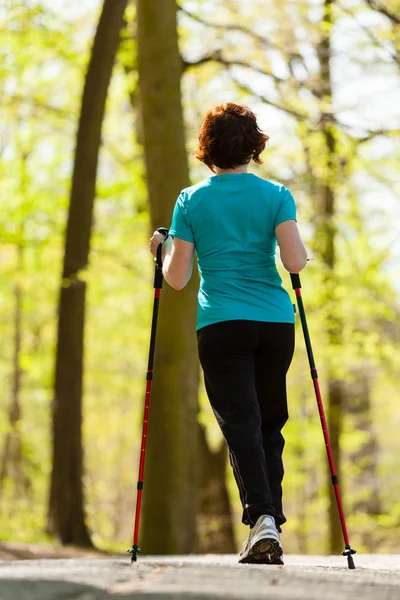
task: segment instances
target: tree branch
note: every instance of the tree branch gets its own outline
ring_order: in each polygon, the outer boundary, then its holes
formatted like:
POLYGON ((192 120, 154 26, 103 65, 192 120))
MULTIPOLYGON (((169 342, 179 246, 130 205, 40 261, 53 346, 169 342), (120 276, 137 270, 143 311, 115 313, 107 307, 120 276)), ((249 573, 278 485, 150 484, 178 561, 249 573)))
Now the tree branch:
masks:
POLYGON ((254 92, 251 88, 234 77, 232 75, 228 68, 228 74, 230 78, 240 90, 248 94, 256 97, 264 103, 269 105, 294 117, 302 121, 307 121, 311 118, 307 115, 299 112, 284 106, 280 104, 270 100, 265 96, 254 92))
POLYGON ((236 66, 251 69, 252 71, 261 75, 270 77, 277 83, 286 83, 286 80, 277 76, 271 72, 265 70, 258 66, 241 60, 233 59, 225 59, 222 54, 222 50, 218 49, 207 54, 195 61, 183 61, 183 70, 209 62, 216 62, 228 68, 236 66))
POLYGON ((375 0, 364 0, 369 7, 373 10, 380 13, 385 16, 392 21, 395 25, 400 25, 400 17, 398 16, 394 13, 390 11, 384 6, 375 0))
POLYGON ((178 9, 187 16, 193 20, 209 28, 217 29, 227 31, 234 31, 242 33, 252 38, 263 47, 273 48, 272 44, 267 41, 264 37, 249 29, 243 26, 234 24, 228 24, 212 23, 204 20, 197 15, 179 5, 178 4, 178 9))
MULTIPOLYGON (((180 6, 178 8, 186 15, 193 20, 209 28, 214 29, 221 30, 225 32, 239 32, 253 39, 261 48, 265 48, 281 52, 291 74, 291 83, 298 89, 302 88, 302 82, 296 78, 293 66, 296 62, 301 64, 307 74, 308 68, 300 52, 296 51, 289 51, 270 42, 268 39, 246 27, 234 24, 230 24, 212 23, 204 20, 197 15, 180 6)), ((217 60, 222 64, 244 66, 250 68, 263 75, 267 75, 273 78, 276 83, 280 83, 289 82, 289 78, 284 79, 277 76, 258 67, 239 61, 224 61, 220 55, 221 50, 217 50, 205 56, 198 61, 190 63, 185 63, 185 68, 188 66, 195 66, 211 60, 217 60), (213 57, 218 54, 218 58, 213 57)), ((319 97, 318 92, 308 86, 307 88, 315 97, 319 97)))
POLYGON ((270 100, 265 96, 254 92, 251 88, 234 77, 228 69, 228 75, 235 85, 242 91, 256 97, 264 103, 288 114, 303 122, 308 122, 309 130, 314 130, 319 129, 321 123, 327 120, 332 123, 342 131, 346 135, 353 139, 358 145, 369 141, 381 135, 386 136, 396 136, 400 134, 400 130, 386 130, 382 129, 374 131, 372 130, 367 131, 363 137, 359 138, 354 137, 349 129, 349 127, 337 120, 336 116, 331 113, 322 113, 318 121, 316 120, 312 125, 312 120, 310 116, 270 100))
POLYGON ((345 15, 350 16, 369 39, 376 47, 388 53, 390 58, 396 62, 400 64, 400 52, 394 52, 396 53, 391 52, 389 48, 384 45, 374 34, 369 27, 366 26, 359 22, 354 11, 340 5, 340 9, 345 15))
POLYGON ((359 139, 355 138, 358 144, 366 143, 366 142, 370 141, 376 137, 381 136, 395 137, 400 135, 400 130, 385 130, 381 129, 381 130, 372 131, 368 131, 366 135, 364 137, 360 138, 359 139))

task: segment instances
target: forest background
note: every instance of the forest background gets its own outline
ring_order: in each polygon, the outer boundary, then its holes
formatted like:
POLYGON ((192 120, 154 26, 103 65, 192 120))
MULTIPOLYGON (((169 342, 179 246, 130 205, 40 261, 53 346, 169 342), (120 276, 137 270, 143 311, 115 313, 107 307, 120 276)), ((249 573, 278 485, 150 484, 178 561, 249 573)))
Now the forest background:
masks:
MULTIPOLYGON (((245 103, 257 113, 261 127, 271 136, 262 166, 250 168, 255 174, 287 184, 297 200, 299 228, 313 258, 302 276, 303 292, 352 542, 359 552, 399 552, 400 476, 397 460, 400 449, 399 288, 400 245, 399 116, 400 8, 399 0, 182 0, 178 7, 173 0, 107 0, 65 1, 5 0, 0 7, 0 79, 1 101, 0 142, 1 195, 0 238, 0 382, 0 540, 30 543, 52 541, 119 551, 131 542, 152 301, 153 262, 148 252, 148 236, 156 226, 168 226, 173 204, 181 188, 210 176, 208 170, 193 159, 197 129, 208 106, 227 101, 245 103)), ((247 533, 241 523, 239 500, 223 444, 199 378, 194 325, 196 278, 184 293, 163 289, 151 413, 144 496, 143 547, 149 552, 234 552, 247 533)), ((343 548, 328 476, 326 456, 301 332, 298 326, 296 355, 289 376, 290 421, 285 429, 285 548, 288 553, 340 552, 343 548)), ((282 272, 285 287, 291 292, 288 275, 282 272)))

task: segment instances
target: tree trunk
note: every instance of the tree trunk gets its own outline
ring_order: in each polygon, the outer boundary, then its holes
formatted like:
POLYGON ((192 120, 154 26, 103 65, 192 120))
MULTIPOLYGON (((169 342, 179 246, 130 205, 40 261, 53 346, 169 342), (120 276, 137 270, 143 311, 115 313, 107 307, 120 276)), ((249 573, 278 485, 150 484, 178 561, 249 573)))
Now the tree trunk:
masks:
POLYGON ((53 405, 53 456, 47 530, 65 544, 92 545, 85 522, 83 485, 82 408, 83 352, 86 282, 79 277, 88 264, 98 159, 105 104, 127 0, 105 0, 95 37, 84 87, 75 154, 66 238, 62 282, 60 291, 58 333, 55 372, 55 393, 53 405))
MULTIPOLYGON (((19 238, 16 248, 17 255, 15 275, 14 292, 15 309, 14 316, 14 334, 12 379, 11 394, 8 417, 9 427, 5 437, 1 459, 0 472, 0 498, 5 479, 10 473, 13 478, 15 492, 17 496, 26 495, 31 486, 29 477, 24 470, 22 451, 22 443, 20 425, 22 413, 21 408, 21 391, 23 370, 21 364, 22 330, 22 313, 23 291, 22 285, 24 272, 24 259, 25 243, 24 239, 25 229, 25 224, 21 213, 21 220, 19 224, 19 238)), ((29 151, 19 148, 21 154, 20 169, 20 192, 22 199, 26 198, 28 181, 27 166, 29 151)))
POLYGON ((226 484, 227 448, 224 439, 216 452, 211 451, 206 438, 204 427, 199 424, 199 462, 200 466, 199 491, 199 508, 197 518, 199 537, 198 553, 236 553, 236 548, 232 524, 232 512, 226 484))
MULTIPOLYGON (((20 397, 22 373, 20 359, 22 334, 21 329, 22 303, 22 295, 21 280, 23 265, 23 249, 22 238, 17 248, 17 260, 16 279, 14 287, 15 310, 14 315, 14 337, 13 360, 12 388, 8 415, 9 427, 5 437, 1 459, 0 474, 0 494, 1 494, 5 479, 11 473, 13 477, 16 490, 18 491, 24 479, 22 472, 22 463, 21 436, 20 431, 21 409, 20 397)), ((30 485, 26 479, 25 484, 30 485)))
MULTIPOLYGON (((336 193, 337 179, 339 175, 337 149, 332 102, 331 53, 331 32, 334 20, 333 15, 334 0, 324 0, 324 11, 321 27, 321 39, 318 49, 320 68, 321 100, 322 104, 321 131, 325 148, 325 169, 321 189, 321 202, 319 218, 320 222, 315 235, 317 241, 316 246, 320 254, 325 268, 324 279, 324 291, 322 301, 326 311, 326 324, 327 340, 333 355, 338 356, 341 352, 341 341, 342 323, 337 295, 337 284, 335 271, 336 263, 335 240, 337 231, 335 222, 336 208, 336 193)), ((327 370, 328 376, 328 419, 332 450, 339 482, 341 483, 340 439, 342 428, 342 415, 344 395, 344 384, 330 363, 327 370)), ((329 551, 334 554, 343 550, 343 540, 337 506, 329 470, 328 481, 330 493, 329 522, 329 551)))
MULTIPOLYGON (((143 501, 143 547, 147 553, 188 553, 196 548, 197 473, 198 431, 197 421, 198 369, 195 328, 196 312, 196 282, 194 276, 184 291, 176 292, 166 284, 161 295, 153 389, 149 421, 148 447, 143 501)), ((160 226, 169 226, 175 201, 180 191, 189 185, 188 166, 180 88, 182 62, 178 48, 175 0, 138 0, 137 7, 138 31, 138 58, 141 111, 152 230, 160 226)))
MULTIPOLYGON (((355 431, 361 431, 365 433, 365 438, 357 449, 350 454, 349 459, 351 464, 355 466, 354 489, 352 489, 352 509, 356 514, 379 515, 382 511, 379 489, 378 464, 379 447, 373 420, 371 401, 371 381, 374 376, 369 365, 365 365, 353 370, 354 380, 348 385, 349 389, 348 394, 352 401, 347 403, 347 413, 352 416, 353 421, 352 425, 355 431)), ((368 545, 368 539, 363 539, 363 544, 368 545)))

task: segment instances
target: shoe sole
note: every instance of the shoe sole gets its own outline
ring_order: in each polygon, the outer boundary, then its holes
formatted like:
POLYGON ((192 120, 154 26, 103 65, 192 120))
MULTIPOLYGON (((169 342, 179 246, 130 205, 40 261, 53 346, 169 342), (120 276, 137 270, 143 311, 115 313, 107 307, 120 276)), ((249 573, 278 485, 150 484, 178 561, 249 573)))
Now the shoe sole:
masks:
POLYGON ((277 564, 283 565, 283 560, 281 559, 283 551, 278 541, 273 539, 264 538, 255 543, 247 556, 239 560, 239 563, 246 564, 252 563, 261 564, 277 564))

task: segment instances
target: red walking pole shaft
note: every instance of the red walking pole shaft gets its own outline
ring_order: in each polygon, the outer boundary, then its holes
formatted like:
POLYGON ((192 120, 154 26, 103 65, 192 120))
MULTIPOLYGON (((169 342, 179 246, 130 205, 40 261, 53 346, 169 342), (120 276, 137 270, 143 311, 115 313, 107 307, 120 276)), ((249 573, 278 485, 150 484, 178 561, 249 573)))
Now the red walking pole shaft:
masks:
MULTIPOLYGON (((159 303, 160 295, 163 283, 162 262, 162 257, 161 253, 162 247, 161 243, 157 250, 157 254, 154 281, 154 300, 151 330, 151 334, 146 382, 146 389, 143 421, 142 436, 137 487, 137 495, 133 541, 133 546, 127 551, 132 554, 131 562, 137 562, 137 554, 141 552, 138 546, 139 530, 142 496, 144 481, 144 475, 146 448, 148 433, 148 427, 150 403, 153 375, 153 369, 155 350, 159 303)), ((161 227, 158 231, 167 237, 168 230, 161 227)))
POLYGON ((352 556, 356 551, 350 547, 349 540, 339 488, 339 484, 334 462, 326 419, 319 384, 318 375, 314 359, 305 313, 301 291, 301 284, 299 274, 291 274, 292 287, 295 291, 300 318, 312 377, 318 408, 327 454, 331 474, 331 478, 334 490, 339 514, 343 536, 345 544, 345 551, 341 554, 347 557, 349 569, 355 569, 354 561, 352 556))

